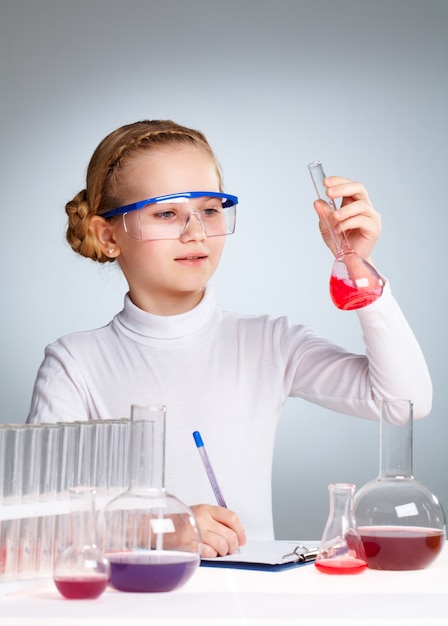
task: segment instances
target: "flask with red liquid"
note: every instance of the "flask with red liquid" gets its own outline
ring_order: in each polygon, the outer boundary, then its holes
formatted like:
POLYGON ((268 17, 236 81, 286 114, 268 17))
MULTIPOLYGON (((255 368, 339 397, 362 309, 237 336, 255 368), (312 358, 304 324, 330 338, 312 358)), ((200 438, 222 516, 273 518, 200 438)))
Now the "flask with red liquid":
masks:
POLYGON ((361 538, 359 534, 354 513, 354 503, 353 498, 355 490, 355 485, 351 483, 338 483, 329 485, 330 507, 329 515, 320 544, 314 567, 323 573, 335 575, 359 574, 367 568, 367 563, 361 538))
POLYGON ((382 401, 380 429, 380 472, 377 478, 360 488, 355 497, 355 512, 364 546, 369 567, 373 569, 392 570, 412 570, 423 569, 432 563, 442 550, 446 537, 446 525, 444 512, 436 496, 424 485, 412 476, 412 466, 413 403, 409 400, 392 399, 382 401))
POLYGON ((162 405, 133 406, 131 418, 130 484, 129 489, 109 502, 104 509, 102 517, 104 538, 103 549, 110 563, 111 570, 110 585, 119 591, 134 592, 166 592, 179 588, 187 582, 199 566, 201 544, 199 528, 192 511, 175 496, 167 492, 164 486, 165 424, 166 407, 162 405))
POLYGON ((95 489, 87 487, 70 488, 71 507, 70 520, 70 544, 58 557, 53 568, 53 580, 60 593, 67 599, 96 599, 105 591, 109 581, 109 564, 96 542, 95 508, 94 503, 95 489))
MULTIPOLYGON (((336 252, 336 256, 330 278, 330 295, 336 307, 343 310, 352 310, 361 308, 375 301, 381 296, 385 282, 373 266, 360 256, 350 246, 344 231, 339 234, 335 232, 333 225, 327 217, 327 226, 332 236, 336 252)), ((335 203, 327 195, 324 183, 325 175, 321 161, 315 161, 307 165, 316 191, 319 198, 328 204, 333 212, 337 210, 335 203)))

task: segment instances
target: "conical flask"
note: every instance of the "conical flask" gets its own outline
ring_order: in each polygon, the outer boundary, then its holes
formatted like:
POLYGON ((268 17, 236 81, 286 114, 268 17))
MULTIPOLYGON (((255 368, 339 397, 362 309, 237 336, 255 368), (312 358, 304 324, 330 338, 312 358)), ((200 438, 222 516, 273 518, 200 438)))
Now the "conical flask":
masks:
POLYGON ((359 534, 354 513, 354 504, 353 497, 355 490, 355 485, 351 483, 337 483, 329 485, 330 510, 314 566, 321 572, 334 575, 355 574, 363 572, 367 567, 362 540, 359 534))
POLYGON ((131 592, 162 592, 174 590, 187 582, 199 565, 201 544, 199 528, 191 510, 172 494, 168 494, 164 487, 165 420, 166 407, 162 405, 133 406, 131 420, 130 486, 128 490, 108 503, 103 512, 104 551, 110 563, 111 569, 110 584, 117 590, 131 592))
POLYGON ((380 472, 378 477, 360 488, 355 497, 355 512, 364 546, 369 567, 374 569, 395 570, 413 570, 426 568, 438 555, 445 544, 446 528, 444 511, 435 495, 424 485, 413 477, 412 468, 413 403, 409 400, 393 400, 383 400, 380 425, 380 472))
MULTIPOLYGON (((384 282, 374 267, 359 255, 355 250, 351 248, 344 231, 339 234, 335 233, 334 226, 326 216, 327 226, 332 237, 336 252, 336 256, 331 273, 329 287, 331 299, 336 307, 342 310, 353 310, 361 308, 377 300, 383 292, 384 282)), ((335 203, 327 195, 324 181, 325 175, 321 161, 313 161, 308 167, 318 197, 326 202, 330 207, 332 212, 337 210, 335 203)))
POLYGON ((94 488, 84 487, 70 489, 71 510, 70 517, 70 545, 58 556, 53 569, 53 580, 60 593, 68 599, 94 599, 100 596, 107 587, 109 579, 109 565, 102 552, 96 544, 96 531, 94 498, 95 492, 94 488))

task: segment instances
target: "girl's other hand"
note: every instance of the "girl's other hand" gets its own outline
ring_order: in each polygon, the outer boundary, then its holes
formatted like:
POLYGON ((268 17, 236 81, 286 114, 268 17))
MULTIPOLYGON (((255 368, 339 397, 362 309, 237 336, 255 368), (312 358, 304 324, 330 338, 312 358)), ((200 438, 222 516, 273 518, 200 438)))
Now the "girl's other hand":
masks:
POLYGON ((241 545, 246 544, 246 537, 244 529, 239 518, 236 513, 228 509, 222 507, 204 504, 190 506, 199 525, 202 538, 202 549, 201 556, 208 558, 235 553, 241 545))
POLYGON ((328 204, 321 200, 316 200, 314 206, 319 218, 319 226, 323 239, 332 252, 336 254, 335 246, 326 222, 325 215, 329 217, 330 223, 334 224, 335 232, 339 235, 342 228, 345 232, 350 246, 364 259, 369 260, 373 249, 381 231, 381 217, 372 205, 365 188, 361 183, 337 176, 325 177, 324 183, 329 197, 335 201, 342 198, 340 209, 332 212, 328 204))

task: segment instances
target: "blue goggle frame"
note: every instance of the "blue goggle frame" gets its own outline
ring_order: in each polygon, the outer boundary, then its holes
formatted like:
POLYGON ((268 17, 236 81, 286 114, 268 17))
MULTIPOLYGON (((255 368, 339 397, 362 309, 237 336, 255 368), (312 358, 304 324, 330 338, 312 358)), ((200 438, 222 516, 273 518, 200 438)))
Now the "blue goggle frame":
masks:
POLYGON ((160 203, 168 203, 173 200, 181 198, 190 199, 204 197, 219 198, 223 200, 222 206, 225 208, 238 204, 238 197, 233 195, 219 192, 203 191, 192 191, 190 192, 183 192, 163 195, 140 201, 112 209, 103 214, 102 217, 109 218, 141 209, 151 204, 160 203))

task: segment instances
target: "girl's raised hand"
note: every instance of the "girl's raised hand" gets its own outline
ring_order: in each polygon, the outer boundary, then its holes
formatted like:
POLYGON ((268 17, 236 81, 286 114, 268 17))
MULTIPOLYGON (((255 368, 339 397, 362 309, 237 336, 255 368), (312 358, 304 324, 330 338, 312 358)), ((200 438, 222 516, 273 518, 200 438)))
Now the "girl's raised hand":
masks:
POLYGON ((332 252, 336 255, 336 248, 325 218, 326 214, 334 226, 335 232, 340 235, 341 229, 345 231, 349 244, 360 256, 369 261, 373 249, 381 231, 381 216, 374 208, 368 196, 366 189, 360 182, 356 182, 349 179, 336 176, 325 177, 324 183, 327 189, 327 196, 336 202, 342 198, 341 207, 337 210, 332 212, 328 204, 321 200, 314 201, 314 207, 319 217, 319 226, 323 239, 332 252))

